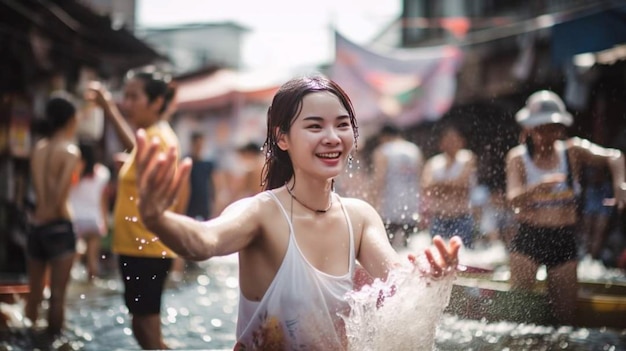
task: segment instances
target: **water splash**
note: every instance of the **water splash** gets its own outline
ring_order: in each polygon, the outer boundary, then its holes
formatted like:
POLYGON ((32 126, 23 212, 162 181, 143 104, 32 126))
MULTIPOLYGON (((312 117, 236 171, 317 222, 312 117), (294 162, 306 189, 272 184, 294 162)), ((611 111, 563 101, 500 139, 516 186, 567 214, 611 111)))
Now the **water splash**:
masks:
MULTIPOLYGON (((435 342, 435 336, 438 324, 445 308, 449 301, 452 288, 453 274, 437 281, 424 277, 422 273, 410 266, 391 271, 387 282, 376 279, 371 285, 367 285, 357 291, 350 292, 346 297, 351 309, 350 316, 342 316, 346 325, 346 332, 350 351, 401 350, 433 350, 435 342)), ((420 257, 420 266, 426 265, 425 258, 420 257)))

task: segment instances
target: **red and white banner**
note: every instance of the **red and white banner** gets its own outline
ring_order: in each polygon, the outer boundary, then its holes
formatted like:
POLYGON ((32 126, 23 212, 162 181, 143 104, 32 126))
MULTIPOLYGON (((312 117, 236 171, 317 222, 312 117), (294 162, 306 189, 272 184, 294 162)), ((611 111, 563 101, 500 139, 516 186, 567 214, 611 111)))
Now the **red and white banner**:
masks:
POLYGON ((390 119, 397 125, 402 127, 414 125, 426 120, 437 120, 451 107, 456 91, 456 75, 462 56, 461 50, 453 46, 444 46, 410 49, 399 49, 385 54, 373 51, 350 41, 335 31, 336 56, 330 72, 330 77, 344 88, 352 100, 360 125, 380 125, 390 119))

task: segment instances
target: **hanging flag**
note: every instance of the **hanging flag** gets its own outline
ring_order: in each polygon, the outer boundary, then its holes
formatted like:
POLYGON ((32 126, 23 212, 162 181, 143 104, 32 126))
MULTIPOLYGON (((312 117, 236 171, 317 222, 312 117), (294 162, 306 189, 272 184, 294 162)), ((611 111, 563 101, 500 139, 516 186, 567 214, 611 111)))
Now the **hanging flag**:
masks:
POLYGON ((425 48, 396 50, 384 54, 373 51, 350 41, 335 31, 335 60, 330 71, 330 77, 344 88, 352 100, 360 125, 380 125, 389 119, 399 126, 410 126, 426 120, 437 120, 451 107, 456 91, 456 73, 462 56, 459 48, 452 46, 442 46, 425 48))

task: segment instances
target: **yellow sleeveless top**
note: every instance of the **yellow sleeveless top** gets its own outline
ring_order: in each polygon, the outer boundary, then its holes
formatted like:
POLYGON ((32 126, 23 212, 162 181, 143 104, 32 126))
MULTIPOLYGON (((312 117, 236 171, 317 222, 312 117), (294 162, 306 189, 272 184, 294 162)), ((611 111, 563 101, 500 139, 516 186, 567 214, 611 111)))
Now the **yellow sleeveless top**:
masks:
MULTIPOLYGON (((138 195, 135 158, 136 152, 136 147, 119 171, 116 200, 114 212, 114 231, 112 248, 115 253, 128 256, 173 258, 177 256, 174 252, 162 243, 157 236, 147 230, 140 219, 137 205, 138 195)), ((167 122, 161 121, 146 129, 147 139, 149 141, 156 137, 160 142, 161 150, 166 150, 169 146, 174 146, 179 149, 178 139, 167 122)))

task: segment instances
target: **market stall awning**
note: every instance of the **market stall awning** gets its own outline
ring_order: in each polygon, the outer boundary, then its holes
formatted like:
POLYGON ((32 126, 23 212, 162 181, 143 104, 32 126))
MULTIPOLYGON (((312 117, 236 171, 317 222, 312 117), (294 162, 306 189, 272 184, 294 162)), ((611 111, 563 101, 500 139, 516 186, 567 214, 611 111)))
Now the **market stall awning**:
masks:
POLYGON ((75 0, 59 1, 26 0, 20 1, 0 0, 0 30, 14 37, 17 43, 32 45, 33 36, 35 32, 39 41, 44 41, 45 47, 50 47, 43 54, 50 57, 58 68, 60 62, 70 66, 77 62, 112 71, 124 72, 129 69, 153 63, 165 59, 147 44, 135 36, 130 30, 123 27, 114 28, 109 16, 96 13, 87 5, 75 0))
POLYGON ((267 101, 269 102, 281 84, 280 77, 272 74, 259 72, 240 72, 228 69, 222 69, 208 74, 186 79, 178 82, 177 101, 179 111, 199 110, 219 107, 235 102, 242 97, 246 101, 267 101))
POLYGON ((612 48, 614 46, 626 43, 626 3, 621 5, 607 8, 601 8, 592 13, 567 21, 554 25, 552 33, 552 59, 555 64, 560 64, 571 59, 574 55, 589 52, 596 52, 612 48))

